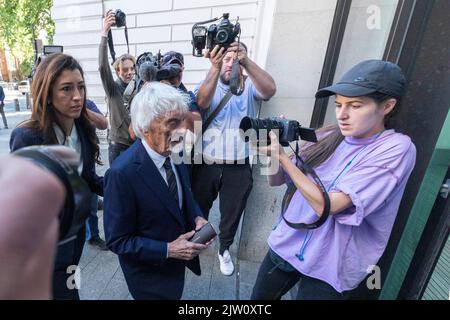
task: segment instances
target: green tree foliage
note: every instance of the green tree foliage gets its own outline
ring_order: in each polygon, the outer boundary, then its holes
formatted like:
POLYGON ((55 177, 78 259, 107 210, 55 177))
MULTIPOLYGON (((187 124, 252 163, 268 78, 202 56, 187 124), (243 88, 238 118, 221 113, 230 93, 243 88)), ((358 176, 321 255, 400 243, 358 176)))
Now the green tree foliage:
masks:
POLYGON ((0 46, 9 48, 11 53, 16 59, 20 66, 20 72, 23 77, 29 74, 34 61, 33 39, 39 36, 42 31, 46 31, 48 43, 52 43, 55 29, 54 21, 52 21, 50 11, 54 0, 0 0, 0 46))

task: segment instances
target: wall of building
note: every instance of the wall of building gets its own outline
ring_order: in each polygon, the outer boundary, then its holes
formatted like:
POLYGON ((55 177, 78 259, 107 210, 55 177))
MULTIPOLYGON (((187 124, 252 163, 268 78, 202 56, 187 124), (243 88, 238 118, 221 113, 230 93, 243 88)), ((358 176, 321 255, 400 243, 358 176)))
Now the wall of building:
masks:
MULTIPOLYGON (((185 55, 186 70, 184 76, 184 82, 189 88, 193 88, 197 83, 203 80, 209 67, 209 60, 192 56, 191 35, 191 28, 194 23, 220 16, 225 12, 230 12, 230 18, 234 19, 239 16, 242 29, 242 41, 248 45, 251 57, 255 57, 255 38, 258 33, 256 29, 261 26, 261 22, 257 21, 259 13, 265 4, 265 0, 167 0, 149 1, 127 0, 54 0, 52 15, 56 25, 54 44, 64 45, 64 52, 71 54, 80 61, 85 71, 89 97, 98 103, 105 112, 104 93, 98 72, 98 47, 102 25, 102 15, 109 9, 120 9, 127 14, 127 22, 130 46, 130 53, 136 56, 148 50, 155 54, 160 50, 164 52, 171 50, 179 51, 185 55)), ((118 56, 127 50, 123 28, 119 29, 113 28, 113 32, 116 54, 118 56)), ((264 47, 263 43, 258 45, 264 47)))

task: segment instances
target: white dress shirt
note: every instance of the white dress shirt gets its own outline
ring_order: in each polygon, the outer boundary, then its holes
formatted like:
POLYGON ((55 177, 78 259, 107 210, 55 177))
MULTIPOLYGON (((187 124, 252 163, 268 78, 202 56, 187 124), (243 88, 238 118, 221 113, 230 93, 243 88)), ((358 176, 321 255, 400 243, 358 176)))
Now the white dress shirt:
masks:
POLYGON ((53 128, 59 144, 70 148, 76 152, 79 155, 80 159, 80 164, 78 168, 78 173, 81 174, 83 167, 83 163, 81 155, 82 153, 82 149, 81 142, 78 136, 75 124, 73 125, 70 136, 66 136, 59 126, 55 124, 53 124, 53 128))
MULTIPOLYGON (((141 139, 143 145, 148 154, 156 166, 159 172, 166 183, 168 186, 167 176, 166 172, 163 166, 166 160, 166 158, 155 151, 144 141, 146 140, 141 139)), ((177 184, 179 202, 179 206, 180 210, 182 208, 183 198, 182 186, 179 177, 177 170, 172 161, 171 162, 172 169, 174 172, 177 184)))

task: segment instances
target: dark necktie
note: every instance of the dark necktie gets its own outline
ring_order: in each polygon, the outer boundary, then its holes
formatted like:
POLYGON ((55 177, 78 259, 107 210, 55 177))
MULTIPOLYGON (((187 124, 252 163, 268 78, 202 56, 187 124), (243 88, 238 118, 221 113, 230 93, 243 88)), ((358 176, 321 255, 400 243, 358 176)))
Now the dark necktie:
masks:
POLYGON ((165 161, 163 166, 166 172, 168 186, 170 192, 176 201, 178 207, 179 205, 179 199, 178 192, 177 183, 174 171, 172 168, 171 162, 169 156, 165 161))

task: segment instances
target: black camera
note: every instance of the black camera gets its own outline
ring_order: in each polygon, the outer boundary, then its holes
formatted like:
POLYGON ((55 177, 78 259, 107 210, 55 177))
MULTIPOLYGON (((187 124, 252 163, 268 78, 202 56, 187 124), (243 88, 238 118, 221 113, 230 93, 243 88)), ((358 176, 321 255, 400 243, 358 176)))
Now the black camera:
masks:
POLYGON ((115 20, 115 24, 112 26, 117 26, 115 27, 120 28, 126 26, 126 15, 122 10, 118 9, 114 12, 115 20))
POLYGON ((75 239, 79 231, 85 224, 86 219, 90 212, 91 192, 86 182, 82 179, 78 173, 77 168, 75 168, 65 160, 62 157, 52 146, 30 146, 18 150, 13 153, 14 155, 31 160, 35 164, 57 176, 66 189, 66 198, 64 206, 59 215, 59 246, 75 239))
POLYGON ((279 141, 282 146, 288 146, 290 142, 301 140, 312 142, 317 142, 317 138, 314 129, 302 127, 298 121, 279 118, 257 119, 246 117, 241 120, 240 127, 245 136, 245 141, 254 140, 258 142, 263 142, 270 143, 269 132, 273 130, 278 130, 279 134, 279 141), (248 132, 249 128, 253 130, 252 132, 248 132), (260 137, 260 133, 265 135, 260 137))
POLYGON ((220 20, 222 18, 217 18, 195 24, 192 29, 192 35, 193 55, 201 58, 203 49, 208 48, 206 49, 212 50, 217 45, 226 49, 234 42, 235 42, 241 33, 240 23, 237 21, 235 25, 232 24, 229 19, 229 13, 224 13, 222 19, 218 25, 214 24, 211 25, 207 28, 201 25, 220 20))
MULTIPOLYGON (((117 27, 118 28, 125 27, 125 28, 124 32, 127 46, 127 51, 129 55, 129 48, 128 31, 126 23, 126 16, 125 14, 122 10, 118 9, 112 13, 115 17, 115 23, 112 25, 117 27)), ((108 45, 109 49, 112 59, 112 63, 113 65, 116 60, 116 54, 114 49, 114 45, 112 33, 111 28, 108 33, 108 45)))

